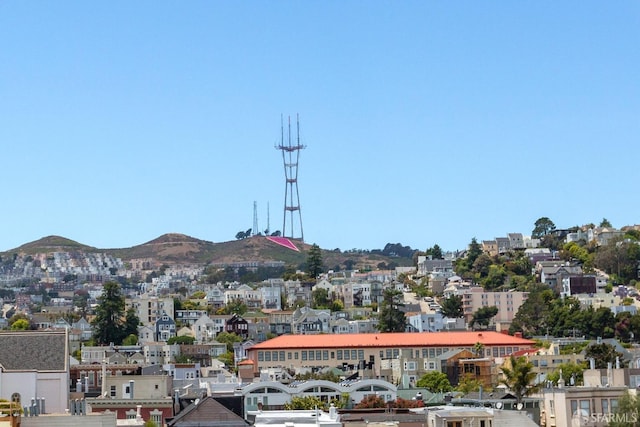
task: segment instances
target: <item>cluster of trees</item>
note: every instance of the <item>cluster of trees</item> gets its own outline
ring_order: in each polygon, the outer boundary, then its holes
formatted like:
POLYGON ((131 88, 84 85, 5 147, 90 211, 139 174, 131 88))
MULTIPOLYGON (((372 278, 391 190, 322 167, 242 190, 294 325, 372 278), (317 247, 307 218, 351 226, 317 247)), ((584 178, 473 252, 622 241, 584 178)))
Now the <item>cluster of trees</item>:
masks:
POLYGON ((455 266, 456 272, 459 276, 479 284, 488 290, 496 291, 514 289, 523 289, 535 281, 532 273, 532 266, 529 258, 525 256, 523 251, 511 251, 505 254, 491 256, 483 252, 481 246, 474 238, 471 243, 466 257, 457 260, 455 266))
MULTIPOLYGON (((238 240, 240 240, 251 237, 253 229, 251 228, 250 228, 245 231, 240 231, 236 233, 235 238, 238 240)), ((257 235, 263 235, 277 237, 281 236, 281 231, 277 230, 273 232, 269 232, 271 231, 267 229, 262 233, 258 232, 257 235)))
POLYGON ((543 335, 558 336, 582 336, 593 339, 598 338, 616 338, 622 341, 627 342, 640 338, 640 314, 633 315, 628 312, 621 312, 614 316, 610 308, 602 307, 596 309, 592 307, 582 308, 579 301, 573 297, 560 298, 544 284, 538 284, 531 287, 528 298, 518 310, 510 327, 510 333, 521 332, 527 336, 543 335))
POLYGON ((220 268, 212 266, 207 266, 205 269, 204 276, 202 280, 205 283, 232 282, 236 281, 242 283, 253 283, 260 282, 273 277, 282 277, 286 271, 285 267, 259 267, 254 270, 243 267, 236 268, 230 267, 220 268))
POLYGON ((417 251, 408 246, 404 246, 399 243, 391 244, 393 243, 387 243, 381 252, 384 256, 394 257, 407 258, 412 259, 414 254, 417 251))

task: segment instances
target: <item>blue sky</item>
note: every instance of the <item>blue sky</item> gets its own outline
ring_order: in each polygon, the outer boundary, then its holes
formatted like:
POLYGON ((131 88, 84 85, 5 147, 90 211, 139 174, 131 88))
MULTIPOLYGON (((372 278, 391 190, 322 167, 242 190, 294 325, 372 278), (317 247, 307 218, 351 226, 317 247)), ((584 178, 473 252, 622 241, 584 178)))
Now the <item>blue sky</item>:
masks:
POLYGON ((547 215, 561 228, 608 219, 617 227, 640 222, 637 168, 640 151, 640 4, 636 1, 497 2, 365 1, 128 2, 0 1, 0 174, 3 200, 0 227, 0 251, 49 235, 59 235, 100 248, 130 247, 172 231, 215 242, 234 240, 236 233, 253 226, 253 203, 257 201, 260 230, 267 227, 267 205, 271 230, 282 229, 285 182, 281 153, 273 147, 280 142, 280 118, 299 114, 302 144, 298 181, 305 240, 327 249, 380 249, 389 241, 424 250, 436 243, 448 251, 465 247, 474 236, 480 240, 515 232, 530 234, 536 219, 547 215))

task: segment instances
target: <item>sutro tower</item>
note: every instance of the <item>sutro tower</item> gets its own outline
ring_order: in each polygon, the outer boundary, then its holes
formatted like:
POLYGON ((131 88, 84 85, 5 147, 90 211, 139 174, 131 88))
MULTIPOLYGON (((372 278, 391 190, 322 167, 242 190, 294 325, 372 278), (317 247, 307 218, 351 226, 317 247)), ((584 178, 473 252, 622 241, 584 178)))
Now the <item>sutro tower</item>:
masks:
POLYGON ((296 115, 297 135, 295 145, 292 144, 291 133, 291 120, 289 116, 288 121, 288 135, 287 142, 285 145, 283 119, 281 115, 281 144, 276 146, 282 153, 286 182, 285 192, 284 215, 282 234, 284 237, 297 238, 294 234, 294 224, 295 212, 297 214, 300 230, 300 239, 304 242, 304 238, 297 180, 298 178, 298 167, 300 151, 306 147, 300 144, 299 125, 299 117, 296 115), (290 235, 287 237, 287 214, 289 214, 290 222, 290 235))

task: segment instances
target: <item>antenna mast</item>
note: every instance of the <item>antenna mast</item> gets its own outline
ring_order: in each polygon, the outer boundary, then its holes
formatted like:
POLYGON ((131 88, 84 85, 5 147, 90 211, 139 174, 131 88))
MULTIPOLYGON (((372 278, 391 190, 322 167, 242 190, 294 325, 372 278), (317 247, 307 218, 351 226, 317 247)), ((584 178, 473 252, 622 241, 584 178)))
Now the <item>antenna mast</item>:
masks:
POLYGON ((254 236, 258 234, 259 234, 258 223, 257 203, 257 201, 253 201, 253 224, 252 235, 254 236))
POLYGON ((297 215, 300 231, 300 239, 304 241, 298 185, 298 169, 300 150, 307 148, 300 143, 299 118, 297 114, 296 118, 297 132, 297 138, 294 144, 291 137, 291 120, 289 116, 288 121, 288 137, 286 145, 284 138, 284 128, 283 119, 281 115, 281 144, 275 147, 280 150, 281 149, 285 174, 285 191, 284 214, 282 234, 285 237, 296 238, 294 231, 294 226, 295 212, 297 215), (289 216, 290 222, 290 233, 287 237, 287 216, 289 216))

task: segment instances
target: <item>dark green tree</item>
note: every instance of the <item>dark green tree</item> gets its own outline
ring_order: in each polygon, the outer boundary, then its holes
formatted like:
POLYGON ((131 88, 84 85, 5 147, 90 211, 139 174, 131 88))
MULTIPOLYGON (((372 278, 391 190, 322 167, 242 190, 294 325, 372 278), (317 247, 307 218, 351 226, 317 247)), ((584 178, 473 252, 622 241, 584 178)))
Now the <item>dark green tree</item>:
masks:
POLYGON ((438 244, 435 244, 434 246, 428 249, 427 248, 426 254, 427 256, 431 255, 432 259, 443 259, 444 257, 442 249, 440 248, 438 244))
POLYGON ((488 327, 489 323, 490 323, 492 318, 498 313, 498 308, 495 306, 486 306, 480 308, 474 313, 469 325, 472 329, 476 324, 484 328, 488 327))
POLYGON ((529 362, 524 356, 516 357, 511 354, 509 361, 510 367, 504 366, 500 368, 504 376, 500 383, 505 385, 515 396, 518 403, 522 402, 523 398, 537 391, 538 387, 534 382, 537 375, 534 369, 533 363, 529 362))
POLYGON ((474 264, 475 260, 483 253, 482 247, 475 237, 473 237, 470 243, 468 248, 467 257, 468 263, 470 266, 474 264))
POLYGON ((323 262, 321 250, 317 244, 313 244, 309 251, 307 258, 306 264, 307 270, 306 268, 307 273, 310 278, 315 279, 324 271, 323 262))
POLYGON ((140 321, 137 315, 136 310, 131 306, 126 312, 124 326, 123 331, 123 335, 126 337, 130 335, 136 335, 137 337, 138 331, 138 326, 140 325, 140 321))
POLYGON ((440 301, 441 302, 441 312, 444 317, 453 318, 459 318, 463 316, 463 303, 462 296, 458 295, 453 295, 440 301))
POLYGON ((609 362, 615 367, 616 359, 620 361, 621 366, 624 366, 623 354, 617 351, 613 345, 606 343, 602 343, 600 344, 594 344, 586 348, 585 353, 585 360, 594 359, 596 369, 606 369, 609 362))
POLYGON ((182 344, 189 345, 194 344, 195 340, 195 338, 190 336, 175 336, 177 337, 172 337, 168 339, 167 343, 168 345, 177 344, 182 344))
POLYGON ((532 238, 536 238, 540 239, 549 234, 556 229, 555 224, 547 217, 540 217, 534 224, 534 228, 532 232, 532 238))
POLYGON ((125 299, 119 283, 111 281, 104 283, 102 295, 98 299, 98 304, 95 311, 96 315, 92 322, 94 330, 93 338, 98 345, 107 345, 113 343, 118 346, 127 335, 124 334, 125 328, 124 315, 125 317, 125 299))
POLYGON ((611 223, 608 219, 604 218, 603 218, 599 225, 599 227, 603 227, 612 228, 612 224, 611 223))
POLYGON ((317 288, 312 291, 312 308, 317 309, 328 308, 331 304, 331 300, 329 299, 328 290, 324 288, 317 288))
POLYGON ((234 298, 228 303, 220 310, 221 314, 231 314, 244 315, 248 310, 246 303, 242 299, 238 298, 234 298))
POLYGON ((382 332, 404 332, 406 328, 406 320, 405 313, 401 310, 404 306, 403 299, 403 293, 392 288, 388 288, 384 290, 383 297, 379 310, 378 325, 378 329, 382 332))

